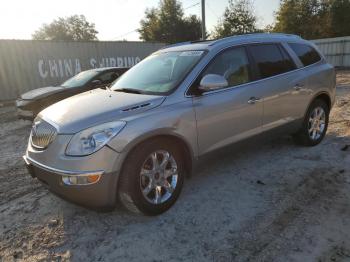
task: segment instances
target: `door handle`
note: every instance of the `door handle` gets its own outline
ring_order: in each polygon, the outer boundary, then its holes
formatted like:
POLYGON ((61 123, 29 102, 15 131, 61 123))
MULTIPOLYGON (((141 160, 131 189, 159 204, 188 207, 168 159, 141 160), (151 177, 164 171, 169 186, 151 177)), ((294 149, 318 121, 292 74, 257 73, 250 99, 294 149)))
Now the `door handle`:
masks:
POLYGON ((248 104, 255 104, 255 103, 260 101, 260 98, 252 97, 248 100, 248 104))
POLYGON ((304 85, 300 84, 296 84, 293 88, 294 90, 298 91, 302 89, 304 85))

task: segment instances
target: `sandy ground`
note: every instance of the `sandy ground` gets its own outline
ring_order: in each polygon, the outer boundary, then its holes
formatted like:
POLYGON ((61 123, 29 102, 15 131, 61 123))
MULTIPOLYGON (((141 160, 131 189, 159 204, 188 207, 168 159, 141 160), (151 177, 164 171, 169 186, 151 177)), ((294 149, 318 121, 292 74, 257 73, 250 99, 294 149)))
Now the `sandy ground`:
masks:
POLYGON ((69 203, 48 192, 40 183, 29 176, 21 158, 25 150, 30 129, 30 122, 15 119, 13 107, 0 108, 0 261, 214 261, 350 261, 350 72, 339 72, 338 77, 338 98, 331 115, 328 134, 322 144, 313 148, 296 147, 290 138, 279 138, 271 142, 248 147, 240 150, 228 149, 209 158, 185 184, 183 192, 175 206, 163 215, 156 217, 147 217, 132 214, 119 207, 108 213, 98 213, 69 203))

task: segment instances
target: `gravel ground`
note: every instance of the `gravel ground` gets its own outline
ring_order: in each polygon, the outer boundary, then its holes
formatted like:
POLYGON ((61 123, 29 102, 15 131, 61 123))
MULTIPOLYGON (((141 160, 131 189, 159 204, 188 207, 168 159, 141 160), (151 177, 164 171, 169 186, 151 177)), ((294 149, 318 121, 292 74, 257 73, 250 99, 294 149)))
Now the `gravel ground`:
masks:
POLYGON ((325 139, 318 147, 308 148, 295 146, 290 138, 278 138, 271 142, 258 144, 240 149, 227 149, 208 158, 185 184, 184 189, 177 203, 166 213, 157 217, 148 217, 132 214, 119 207, 109 213, 101 213, 85 209, 60 199, 47 191, 40 183, 29 176, 21 158, 25 150, 30 129, 29 121, 16 120, 13 107, 0 107, 0 261, 201 261, 350 261, 350 72, 343 71, 338 74, 338 93, 337 102, 331 113, 329 130, 325 139))

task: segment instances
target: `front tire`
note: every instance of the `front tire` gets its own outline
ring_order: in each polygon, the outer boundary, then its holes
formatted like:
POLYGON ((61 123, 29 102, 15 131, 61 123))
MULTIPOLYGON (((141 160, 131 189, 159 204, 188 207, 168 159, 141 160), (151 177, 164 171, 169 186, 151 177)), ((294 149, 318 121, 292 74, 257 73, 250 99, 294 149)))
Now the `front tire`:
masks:
POLYGON ((329 114, 330 110, 326 102, 320 99, 315 99, 310 106, 304 120, 301 129, 293 136, 295 143, 305 146, 314 146, 319 144, 323 139, 327 131, 329 118, 329 114))
POLYGON ((133 212, 142 213, 148 215, 157 215, 162 213, 169 209, 176 201, 181 191, 185 174, 185 169, 183 157, 179 146, 167 139, 163 138, 159 138, 142 143, 133 150, 127 158, 122 171, 120 179, 118 192, 121 203, 129 210, 133 212))

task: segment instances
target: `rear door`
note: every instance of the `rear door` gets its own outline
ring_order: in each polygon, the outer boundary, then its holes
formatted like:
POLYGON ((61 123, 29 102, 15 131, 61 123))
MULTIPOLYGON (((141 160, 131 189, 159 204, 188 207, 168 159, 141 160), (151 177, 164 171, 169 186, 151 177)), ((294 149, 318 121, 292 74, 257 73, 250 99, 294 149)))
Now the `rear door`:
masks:
POLYGON ((207 92, 198 96, 193 96, 193 104, 196 115, 198 139, 199 154, 203 154, 260 132, 262 123, 262 103, 254 100, 254 97, 261 96, 259 89, 256 85, 251 84, 252 79, 251 69, 247 53, 245 47, 235 47, 222 52, 213 59, 197 80, 195 85, 191 88, 195 90, 198 86, 201 79, 208 74, 217 74, 225 77, 230 86, 218 90, 207 92))
POLYGON ((267 44, 256 44, 249 46, 249 51, 254 62, 254 67, 259 79, 257 82, 262 93, 263 109, 263 130, 268 130, 291 122, 302 117, 302 111, 299 106, 305 102, 301 98, 305 90, 307 82, 306 75, 303 70, 299 70, 292 59, 280 43, 269 43, 267 44))

